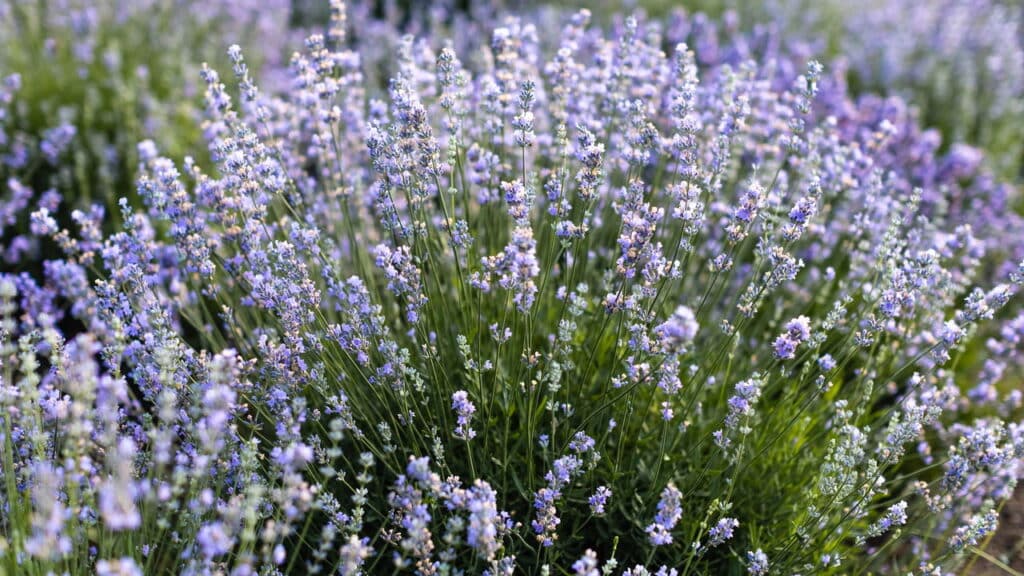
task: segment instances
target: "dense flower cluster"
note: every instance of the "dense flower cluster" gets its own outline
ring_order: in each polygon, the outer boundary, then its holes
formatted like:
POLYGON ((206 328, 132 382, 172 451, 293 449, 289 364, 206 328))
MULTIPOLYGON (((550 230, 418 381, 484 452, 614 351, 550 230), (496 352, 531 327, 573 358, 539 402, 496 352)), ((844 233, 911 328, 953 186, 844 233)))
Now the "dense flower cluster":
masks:
MULTIPOLYGON (((5 226, 25 217, 30 224, 5 250, 29 243, 52 249, 39 274, 0 272, 0 566, 7 572, 248 574, 327 573, 665 575, 742 572, 750 574, 941 573, 997 528, 997 511, 1024 472, 1021 373, 1024 368, 1024 223, 1011 209, 1015 192, 990 174, 982 153, 962 145, 945 151, 900 100, 850 96, 843 75, 772 45, 770 35, 727 36, 703 16, 625 17, 603 29, 586 9, 552 24, 513 17, 469 24, 487 29, 486 41, 408 37, 369 16, 368 8, 332 0, 325 34, 314 33, 290 59, 283 91, 262 88, 238 46, 228 49, 232 89, 213 67, 202 67, 205 149, 176 163, 156 140, 138 144, 138 204, 121 200, 116 229, 106 231, 101 203, 55 219, 58 199, 14 180, 0 212, 5 226), (384 55, 375 38, 398 38, 384 55)), ((37 149, 46 162, 59 165, 74 129, 50 131, 37 149)), ((20 87, 12 78, 0 94, 0 106, 20 87)))

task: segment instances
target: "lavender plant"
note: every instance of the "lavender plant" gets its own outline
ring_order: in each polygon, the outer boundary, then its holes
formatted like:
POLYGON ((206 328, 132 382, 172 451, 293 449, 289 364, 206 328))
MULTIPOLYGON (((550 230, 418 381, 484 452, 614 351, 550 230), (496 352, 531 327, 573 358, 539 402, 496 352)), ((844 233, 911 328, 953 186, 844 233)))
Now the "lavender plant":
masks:
POLYGON ((681 42, 664 51, 667 28, 630 16, 608 34, 580 11, 551 39, 527 20, 510 19, 493 29, 478 58, 408 37, 401 40, 386 93, 378 96, 351 39, 345 6, 335 0, 328 29, 291 58, 289 91, 279 96, 261 92, 237 46, 228 51, 238 91, 230 91, 215 69, 204 66, 206 113, 202 128, 215 169, 168 159, 152 141, 138 146, 141 211, 122 201, 122 229, 104 235, 99 211, 77 213, 70 230, 37 209, 32 232, 57 242, 65 256, 46 263, 44 279, 3 274, 2 505, 0 563, 7 572, 187 573, 646 574, 941 574, 958 566, 996 527, 996 511, 1014 492, 1024 450, 1019 381, 1024 315, 1020 302, 1024 273, 1019 218, 1000 209, 995 179, 960 177, 958 156, 940 154, 895 100, 850 102, 844 86, 811 60, 799 73, 768 60, 718 61, 681 42), (67 318, 89 327, 68 341, 59 328, 67 318))

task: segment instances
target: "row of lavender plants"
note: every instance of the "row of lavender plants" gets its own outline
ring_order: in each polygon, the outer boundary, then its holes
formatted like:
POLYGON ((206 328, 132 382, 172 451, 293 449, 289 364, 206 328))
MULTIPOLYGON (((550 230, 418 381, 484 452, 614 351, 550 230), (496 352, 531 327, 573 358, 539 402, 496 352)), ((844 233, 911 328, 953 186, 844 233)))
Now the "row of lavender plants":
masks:
POLYGON ((255 45, 257 39, 268 44, 253 55, 254 68, 272 70, 280 67, 291 33, 288 28, 289 1, 224 0, 215 2, 143 0, 1 0, 0 7, 0 197, 3 203, 0 228, 4 251, 0 258, 4 270, 38 269, 39 260, 55 254, 43 253, 28 229, 28 213, 43 205, 67 225, 72 211, 98 202, 108 209, 108 223, 117 224, 117 198, 133 194, 137 167, 136 144, 147 137, 156 140, 167 154, 179 160, 186 154, 202 156, 200 64, 204 61, 229 66, 220 37, 255 45))
MULTIPOLYGON (((227 52, 231 70, 200 69, 206 109, 197 128, 207 143, 179 162, 158 137, 137 146, 138 202, 96 203, 58 217, 60 198, 11 173, 4 223, 29 222, 4 251, 51 253, 38 272, 0 274, 0 572, 14 574, 577 574, 950 574, 983 548, 1021 473, 1024 223, 1012 210, 1015 189, 994 177, 983 153, 963 145, 945 147, 897 97, 851 97, 843 68, 826 69, 770 29, 737 34, 698 15, 656 20, 625 16, 601 27, 588 12, 540 12, 537 19, 464 20, 439 13, 411 25, 429 36, 404 36, 366 7, 332 2, 325 35, 312 35, 266 92, 236 45, 227 52)), ((66 164, 54 135, 32 145, 57 174, 66 164)), ((18 82, 8 81, 1 120, 16 115, 18 82)))
MULTIPOLYGON (((942 135, 946 147, 960 140, 986 149, 989 163, 1006 178, 1020 178, 1024 169, 1024 135, 1015 127, 1024 121, 1024 4, 1003 0, 867 0, 859 3, 840 0, 766 0, 759 2, 700 0, 684 3, 654 0, 638 3, 654 13, 693 22, 703 59, 742 58, 757 36, 770 37, 769 51, 812 54, 830 61, 831 69, 845 71, 854 93, 898 96, 914 105, 923 123, 942 135), (701 10, 722 16, 715 18, 692 13, 701 10)), ((598 0, 603 7, 634 4, 625 0, 598 0)))
POLYGON ((789 37, 817 38, 816 43, 846 69, 855 90, 901 96, 916 106, 922 122, 939 131, 947 142, 965 141, 988 150, 988 162, 1005 177, 1020 178, 1024 172, 1024 135, 1014 127, 1024 121, 1024 4, 1001 0, 908 0, 904 1, 870 0, 862 4, 836 1, 769 0, 774 14, 781 14, 782 28, 789 37))

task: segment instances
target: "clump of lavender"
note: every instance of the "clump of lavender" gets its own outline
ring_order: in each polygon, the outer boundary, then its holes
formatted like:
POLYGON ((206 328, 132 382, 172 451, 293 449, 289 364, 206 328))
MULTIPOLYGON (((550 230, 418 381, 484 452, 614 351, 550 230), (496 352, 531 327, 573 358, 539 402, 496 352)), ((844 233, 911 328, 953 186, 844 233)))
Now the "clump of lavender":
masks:
POLYGON ((286 92, 259 90, 240 50, 230 49, 240 99, 211 67, 204 68, 205 135, 212 164, 173 163, 155 142, 140 145, 142 210, 122 201, 117 231, 103 233, 101 208, 76 213, 70 226, 34 208, 34 232, 60 248, 41 276, 0 274, 0 445, 3 451, 0 533, 4 569, 41 572, 362 573, 389 570, 416 574, 559 572, 583 574, 829 573, 850 565, 877 573, 905 574, 927 564, 950 571, 995 527, 994 509, 1013 494, 1024 450, 1020 394, 1009 389, 1020 366, 1022 261, 1013 217, 985 221, 1002 207, 996 183, 922 174, 920 168, 945 161, 907 117, 856 102, 813 61, 800 69, 770 65, 737 45, 738 60, 725 59, 698 22, 665 24, 627 16, 606 32, 584 11, 565 19, 559 32, 521 17, 493 22, 476 58, 450 43, 404 35, 389 58, 387 90, 372 85, 372 49, 358 41, 361 7, 332 2, 330 26, 291 58, 286 92), (72 321, 84 327, 77 336, 60 333, 72 321))

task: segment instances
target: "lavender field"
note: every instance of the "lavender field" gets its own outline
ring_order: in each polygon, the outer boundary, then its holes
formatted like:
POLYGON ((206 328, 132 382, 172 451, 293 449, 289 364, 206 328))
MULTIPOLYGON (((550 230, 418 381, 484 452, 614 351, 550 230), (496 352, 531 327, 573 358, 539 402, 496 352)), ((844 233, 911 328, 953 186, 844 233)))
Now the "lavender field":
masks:
POLYGON ((466 576, 900 575, 1024 574, 1024 315, 1024 7, 1013 0, 845 0, 514 2, 353 0, 0 0, 0 576, 177 574, 243 576, 296 574, 466 576))

